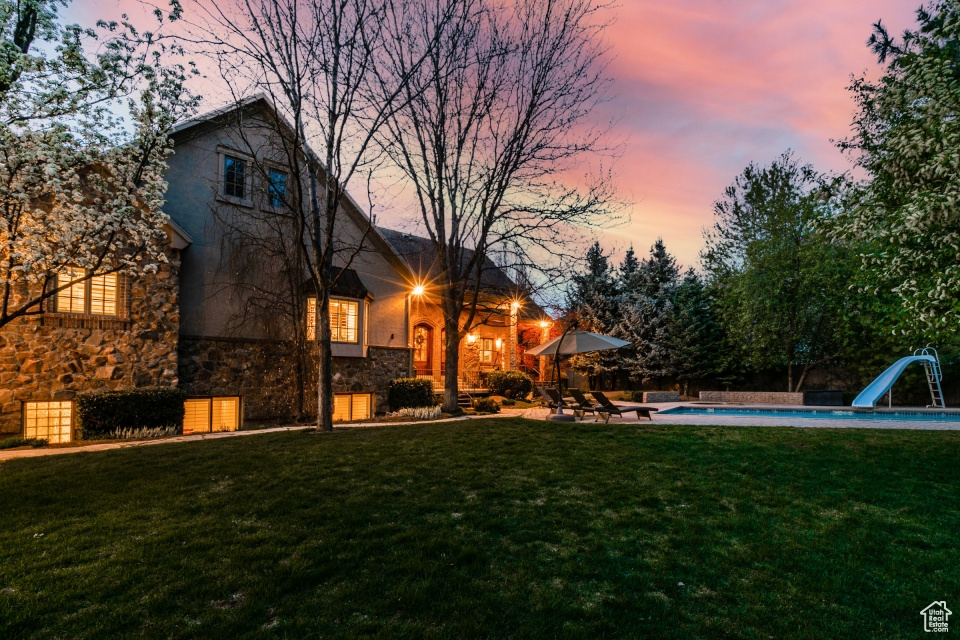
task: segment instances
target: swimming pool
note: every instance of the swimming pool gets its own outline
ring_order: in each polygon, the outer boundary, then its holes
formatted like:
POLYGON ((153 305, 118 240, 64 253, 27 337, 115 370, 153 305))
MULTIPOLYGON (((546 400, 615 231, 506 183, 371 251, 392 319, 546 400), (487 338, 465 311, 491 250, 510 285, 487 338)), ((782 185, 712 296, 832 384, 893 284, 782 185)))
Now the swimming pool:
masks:
POLYGON ((796 409, 705 407, 680 406, 660 411, 657 416, 706 416, 729 417, 783 418, 847 420, 889 421, 935 422, 960 422, 960 412, 903 411, 866 411, 846 409, 796 409))

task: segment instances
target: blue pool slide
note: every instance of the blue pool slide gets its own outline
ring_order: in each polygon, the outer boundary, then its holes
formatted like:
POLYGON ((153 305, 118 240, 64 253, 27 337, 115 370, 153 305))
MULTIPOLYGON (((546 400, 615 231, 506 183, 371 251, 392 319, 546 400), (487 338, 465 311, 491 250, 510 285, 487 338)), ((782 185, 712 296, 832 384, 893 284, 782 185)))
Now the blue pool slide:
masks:
POLYGON ((854 399, 852 406, 859 408, 874 408, 879 400, 887 393, 906 368, 914 362, 921 362, 938 363, 934 355, 922 354, 904 357, 898 360, 872 382, 854 399))

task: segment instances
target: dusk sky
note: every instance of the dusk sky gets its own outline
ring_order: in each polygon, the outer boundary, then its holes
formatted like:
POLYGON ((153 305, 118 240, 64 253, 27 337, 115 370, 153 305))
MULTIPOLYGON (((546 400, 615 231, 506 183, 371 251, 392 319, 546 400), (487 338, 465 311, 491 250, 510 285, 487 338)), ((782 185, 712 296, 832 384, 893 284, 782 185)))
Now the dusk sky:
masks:
MULTIPOLYGON (((618 121, 614 134, 626 142, 617 169, 622 196, 631 202, 629 223, 601 234, 601 242, 618 260, 631 242, 642 256, 657 237, 662 235, 668 249, 686 266, 696 265, 702 242, 702 228, 712 222, 712 203, 751 160, 764 165, 789 148, 822 171, 848 171, 851 163, 829 141, 847 136, 854 106, 847 89, 851 74, 877 73, 877 62, 865 45, 873 23, 880 18, 895 34, 912 25, 919 0, 881 0, 842 2, 832 0, 620 0, 607 35, 612 51, 613 99, 598 118, 618 121)), ((77 0, 68 11, 68 19, 87 24, 92 16, 115 17, 126 3, 116 0, 77 0)), ((397 222, 386 215, 382 222, 389 225, 397 222)))

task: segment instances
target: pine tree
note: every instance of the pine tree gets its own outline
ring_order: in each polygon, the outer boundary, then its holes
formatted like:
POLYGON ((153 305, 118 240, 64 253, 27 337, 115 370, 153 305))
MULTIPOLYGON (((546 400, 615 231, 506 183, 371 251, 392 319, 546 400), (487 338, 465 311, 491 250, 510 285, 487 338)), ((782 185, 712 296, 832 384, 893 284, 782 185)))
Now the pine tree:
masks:
MULTIPOLYGON (((602 334, 610 334, 614 329, 618 312, 618 303, 616 275, 598 242, 595 242, 588 252, 586 258, 587 265, 586 272, 573 276, 573 286, 568 295, 567 306, 577 321, 579 329, 602 334)), ((570 364, 574 370, 591 377, 591 385, 597 385, 602 377, 617 372, 619 359, 614 352, 598 352, 573 356, 570 364)))
POLYGON ((718 374, 725 370, 720 356, 724 352, 722 328, 712 306, 706 287, 695 271, 689 269, 672 293, 673 314, 670 320, 667 339, 671 374, 678 382, 684 395, 688 394, 689 384, 718 374))
POLYGON ((670 298, 673 290, 676 286, 679 272, 675 258, 668 253, 662 239, 658 239, 651 248, 649 257, 643 260, 636 269, 620 282, 623 288, 620 298, 620 319, 615 330, 615 335, 631 342, 631 347, 624 350, 624 368, 631 378, 645 382, 656 379, 662 385, 663 378, 672 377, 669 334, 673 312, 673 304, 670 298))

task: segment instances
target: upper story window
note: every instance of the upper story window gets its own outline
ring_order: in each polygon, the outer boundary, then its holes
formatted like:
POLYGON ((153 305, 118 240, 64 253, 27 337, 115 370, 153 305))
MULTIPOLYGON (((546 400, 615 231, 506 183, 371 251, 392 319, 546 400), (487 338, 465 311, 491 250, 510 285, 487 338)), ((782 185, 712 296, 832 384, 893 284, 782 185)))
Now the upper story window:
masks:
POLYGON ((479 357, 481 363, 487 364, 494 363, 495 359, 495 353, 494 340, 491 338, 481 338, 480 341, 479 357))
POLYGON ((246 176, 247 168, 246 161, 229 155, 224 157, 224 174, 223 183, 224 195, 241 199, 245 199, 246 176))
POLYGON ((330 299, 331 340, 335 342, 347 342, 356 343, 358 340, 358 328, 359 306, 358 302, 345 300, 330 299))
POLYGON ((267 177, 268 181, 267 190, 268 201, 270 206, 274 208, 279 208, 285 205, 287 194, 287 180, 288 174, 283 171, 275 169, 269 169, 267 177))
POLYGON ((57 313, 72 313, 111 316, 118 316, 119 279, 116 273, 94 276, 86 280, 81 280, 89 273, 82 268, 68 267, 59 273, 57 277, 57 288, 67 285, 71 282, 79 281, 56 294, 55 309, 57 313))
MULTIPOLYGON (((330 299, 330 308, 331 341, 338 342, 358 343, 358 335, 359 303, 355 301, 336 299, 330 299)), ((309 297, 307 303, 306 331, 308 340, 316 340, 317 298, 309 297)))

